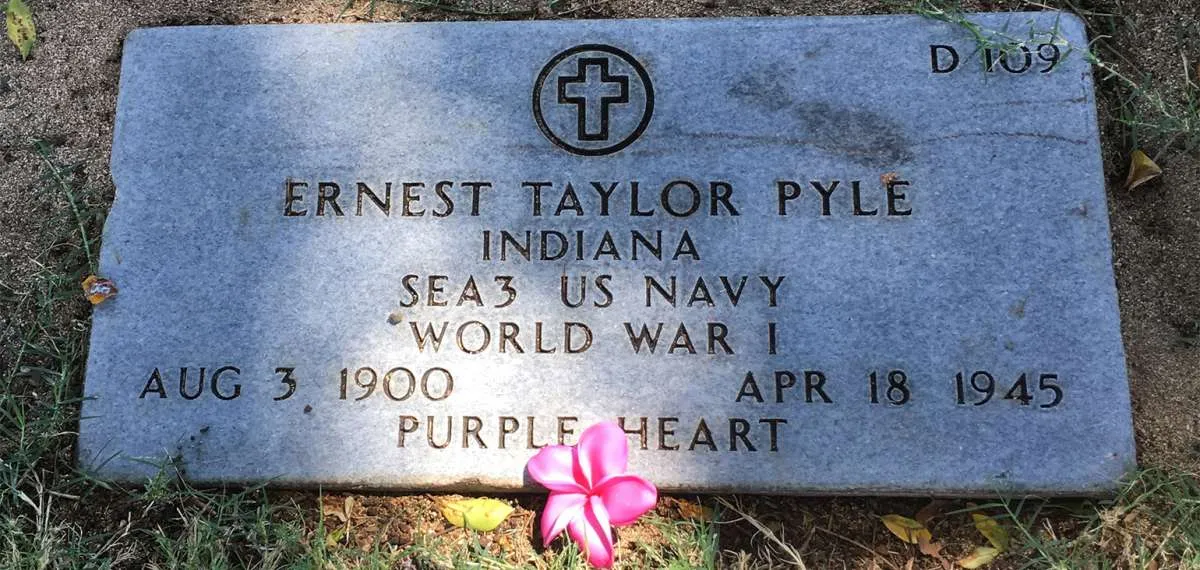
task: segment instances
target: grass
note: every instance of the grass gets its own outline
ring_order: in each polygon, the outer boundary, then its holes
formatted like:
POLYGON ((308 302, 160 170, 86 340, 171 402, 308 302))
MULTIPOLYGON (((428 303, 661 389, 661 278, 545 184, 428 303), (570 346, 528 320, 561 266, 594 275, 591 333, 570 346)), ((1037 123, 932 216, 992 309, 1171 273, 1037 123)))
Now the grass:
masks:
POLYGON ((97 550, 94 538, 82 535, 77 526, 63 520, 59 513, 92 484, 71 469, 70 455, 78 413, 78 388, 82 370, 87 327, 86 313, 77 309, 79 282, 92 265, 92 241, 86 227, 98 225, 99 217, 89 209, 89 198, 77 180, 77 167, 55 163, 50 146, 36 140, 30 148, 46 161, 47 167, 33 198, 48 204, 67 202, 71 208, 50 208, 54 213, 46 222, 46 228, 61 228, 49 234, 38 260, 38 271, 23 283, 2 285, 16 300, 6 328, 0 331, 0 343, 13 360, 0 363, 0 469, 0 568, 43 568, 61 559, 89 559, 97 550))
POLYGON ((1200 479, 1194 474, 1153 469, 1141 472, 1127 483, 1115 500, 1095 505, 1073 505, 1061 503, 1037 503, 1006 501, 999 505, 1015 529, 1025 567, 1051 569, 1096 568, 1128 568, 1132 569, 1177 568, 1200 569, 1200 479), (1057 519, 1071 521, 1061 524, 1075 532, 1067 534, 1046 523, 1048 514, 1061 515, 1057 519))
POLYGON ((713 521, 720 520, 720 512, 713 511, 710 518, 706 516, 676 520, 653 517, 648 520, 649 524, 659 532, 662 538, 655 544, 640 543, 636 545, 643 555, 647 567, 680 570, 692 569, 715 570, 719 567, 719 545, 717 529, 713 521))

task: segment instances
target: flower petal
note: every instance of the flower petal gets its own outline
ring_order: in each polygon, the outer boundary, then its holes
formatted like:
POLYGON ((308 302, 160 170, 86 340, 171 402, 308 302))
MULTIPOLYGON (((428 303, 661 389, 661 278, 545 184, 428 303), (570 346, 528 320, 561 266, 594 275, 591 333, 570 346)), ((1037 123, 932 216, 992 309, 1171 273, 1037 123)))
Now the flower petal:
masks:
POLYGON ((582 517, 573 518, 569 524, 568 531, 572 539, 583 549, 589 564, 601 568, 611 568, 613 561, 613 550, 611 528, 607 514, 599 497, 591 497, 584 507, 582 517))
POLYGON ((571 493, 551 493, 543 511, 540 525, 543 545, 548 546, 563 530, 573 520, 583 518, 583 508, 587 498, 585 494, 571 493))
POLYGON ((601 422, 588 427, 581 435, 577 448, 576 457, 583 475, 587 480, 588 487, 597 484, 607 477, 624 473, 628 462, 628 443, 626 433, 615 422, 601 422))
POLYGON ((639 517, 654 507, 657 499, 657 490, 653 484, 635 475, 629 474, 611 476, 602 482, 592 492, 601 498, 608 515, 613 525, 624 525, 632 523, 639 517))
POLYGON ((574 471, 574 452, 572 447, 561 445, 550 445, 540 449, 538 453, 528 461, 526 468, 532 478, 545 487, 555 492, 570 493, 586 493, 585 482, 577 481, 574 471))

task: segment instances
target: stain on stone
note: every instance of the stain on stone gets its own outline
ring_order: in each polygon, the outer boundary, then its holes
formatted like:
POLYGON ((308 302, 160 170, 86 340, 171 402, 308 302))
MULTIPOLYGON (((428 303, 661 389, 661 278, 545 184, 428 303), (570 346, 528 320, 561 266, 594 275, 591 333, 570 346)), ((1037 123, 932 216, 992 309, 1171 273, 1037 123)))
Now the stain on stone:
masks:
MULTIPOLYGON (((746 104, 772 111, 779 111, 792 105, 793 101, 789 91, 780 80, 778 70, 759 70, 748 75, 733 85, 729 90, 729 94, 746 104)), ((783 73, 790 77, 792 73, 783 73)))
POLYGON ((1073 213, 1078 216, 1083 218, 1087 218, 1089 214, 1089 207, 1088 202, 1085 201, 1080 203, 1080 205, 1072 210, 1072 214, 1073 213))
POLYGON ((816 145, 826 150, 844 153, 854 162, 868 166, 885 167, 908 162, 913 159, 912 146, 905 134, 901 124, 876 113, 860 109, 833 105, 826 102, 804 102, 796 105, 795 112, 806 132, 817 139, 816 145))
POLYGON ((781 115, 777 136, 749 136, 734 134, 720 134, 727 138, 752 140, 756 142, 813 146, 829 152, 840 154, 854 162, 869 167, 886 168, 909 162, 914 158, 912 143, 905 133, 904 125, 882 115, 863 109, 833 104, 823 101, 798 101, 793 97, 795 69, 774 67, 750 72, 730 88, 729 94, 745 105, 781 115))
POLYGON ((1027 299, 1026 298, 1022 298, 1011 307, 1009 311, 1012 316, 1019 319, 1024 318, 1027 299))
POLYGON ((313 409, 311 405, 305 405, 303 412, 306 414, 311 413, 313 409))

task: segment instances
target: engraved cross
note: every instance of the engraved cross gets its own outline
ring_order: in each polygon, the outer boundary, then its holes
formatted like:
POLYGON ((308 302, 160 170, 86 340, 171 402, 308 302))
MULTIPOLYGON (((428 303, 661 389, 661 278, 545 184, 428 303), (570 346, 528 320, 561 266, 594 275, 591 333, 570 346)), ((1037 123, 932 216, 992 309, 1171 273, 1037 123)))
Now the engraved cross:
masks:
POLYGON ((609 118, 611 104, 629 104, 629 77, 625 75, 609 75, 609 60, 605 58, 581 58, 577 59, 577 75, 559 77, 557 82, 558 104, 575 104, 577 119, 577 138, 581 141, 606 141, 609 137, 609 118))

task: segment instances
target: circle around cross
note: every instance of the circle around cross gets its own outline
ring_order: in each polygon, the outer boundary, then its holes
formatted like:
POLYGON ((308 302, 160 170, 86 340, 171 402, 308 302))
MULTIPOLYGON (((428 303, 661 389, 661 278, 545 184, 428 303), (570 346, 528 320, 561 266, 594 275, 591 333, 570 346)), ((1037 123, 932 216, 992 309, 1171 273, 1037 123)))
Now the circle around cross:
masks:
POLYGON ((654 104, 654 91, 648 74, 643 66, 630 54, 618 48, 604 44, 581 44, 559 53, 543 66, 534 84, 532 103, 535 122, 548 140, 571 153, 587 156, 600 156, 614 153, 629 146, 645 131, 652 117, 654 104), (641 84, 645 99, 641 116, 632 130, 611 144, 592 147, 571 142, 568 138, 581 142, 605 142, 613 138, 610 126, 611 105, 624 105, 630 103, 631 89, 628 75, 610 75, 611 58, 604 55, 618 58, 633 70, 641 84), (548 80, 562 62, 573 56, 589 52, 600 52, 601 57, 576 57, 575 76, 559 73, 555 78, 555 104, 575 106, 576 120, 573 136, 557 132, 547 121, 542 111, 543 100, 542 93, 548 80), (571 87, 578 85, 585 88, 592 69, 599 72, 601 87, 615 87, 616 93, 601 95, 598 99, 586 94, 573 93, 571 87))

